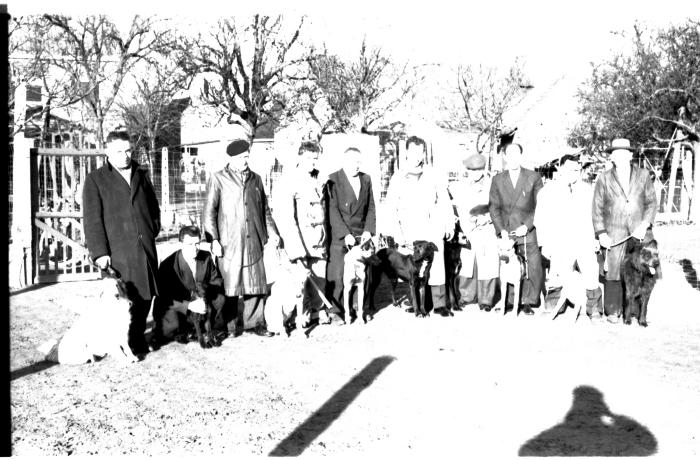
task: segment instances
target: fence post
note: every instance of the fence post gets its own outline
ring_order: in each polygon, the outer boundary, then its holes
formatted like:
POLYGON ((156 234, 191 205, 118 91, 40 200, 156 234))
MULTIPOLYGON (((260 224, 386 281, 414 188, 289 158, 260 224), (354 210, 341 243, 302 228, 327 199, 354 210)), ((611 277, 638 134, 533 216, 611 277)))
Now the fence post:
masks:
POLYGON ((675 196, 676 186, 677 171, 680 163, 681 145, 678 141, 673 145, 673 149, 670 175, 665 212, 670 213, 674 212, 674 202, 673 200, 675 196))
POLYGON ((33 146, 33 140, 25 138, 24 124, 26 113, 26 84, 22 83, 15 89, 15 103, 13 132, 18 126, 22 126, 13 137, 12 206, 13 215, 11 233, 12 243, 9 250, 9 285, 11 289, 21 288, 33 283, 32 269, 34 265, 32 243, 31 184, 31 179, 30 156, 30 150, 33 146))
POLYGON ((161 216, 162 228, 167 228, 171 226, 174 220, 174 214, 170 204, 169 177, 169 153, 167 147, 163 147, 161 153, 161 216))

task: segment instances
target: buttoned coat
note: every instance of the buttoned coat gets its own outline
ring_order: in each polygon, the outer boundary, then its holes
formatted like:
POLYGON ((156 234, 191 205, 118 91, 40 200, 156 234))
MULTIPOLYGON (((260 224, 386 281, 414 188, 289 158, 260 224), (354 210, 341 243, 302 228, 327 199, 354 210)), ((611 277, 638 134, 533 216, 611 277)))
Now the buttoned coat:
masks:
MULTIPOLYGON (((604 232, 612 239, 613 244, 622 240, 631 234, 640 223, 645 222, 653 224, 658 206, 656 194, 651 177, 648 170, 633 165, 631 169, 628 194, 624 193, 616 167, 604 172, 597 177, 592 204, 592 217, 593 225, 596 236, 604 232)), ((607 258, 608 271, 605 277, 609 280, 620 280, 619 272, 621 263, 625 253, 626 243, 612 247, 608 252, 607 258)), ((646 239, 654 238, 652 232, 648 229, 646 239)))
MULTIPOLYGON (((504 230, 511 232, 520 226, 525 225, 528 230, 526 236, 527 243, 537 243, 537 234, 534 224, 535 211, 537 203, 537 195, 543 184, 541 177, 537 172, 520 167, 520 172, 517 183, 514 188, 508 171, 503 171, 494 177, 491 184, 489 196, 489 210, 497 236, 504 230)), ((525 237, 517 237, 516 245, 524 244, 525 237)))
POLYGON ((93 260, 106 255, 111 256, 111 264, 125 282, 131 294, 147 301, 158 294, 156 275, 158 264, 155 239, 160 230, 160 210, 154 189, 145 171, 139 168, 137 163, 132 160, 130 185, 109 162, 89 174, 86 178, 83 190, 83 213, 85 238, 89 253, 93 260))
POLYGON ((223 256, 217 258, 218 266, 224 280, 225 292, 227 296, 251 295, 264 295, 268 294, 263 257, 263 249, 268 239, 266 222, 269 211, 267 199, 260 176, 249 169, 243 172, 233 170, 228 166, 211 175, 207 185, 206 199, 203 211, 202 224, 207 241, 218 240, 223 247, 223 256))
POLYGON ((364 173, 359 173, 361 187, 359 191, 359 197, 356 197, 351 185, 343 169, 330 174, 327 185, 328 199, 328 213, 330 224, 331 246, 344 246, 343 240, 348 233, 358 237, 366 230, 373 235, 376 231, 376 213, 371 180, 370 176, 364 173))

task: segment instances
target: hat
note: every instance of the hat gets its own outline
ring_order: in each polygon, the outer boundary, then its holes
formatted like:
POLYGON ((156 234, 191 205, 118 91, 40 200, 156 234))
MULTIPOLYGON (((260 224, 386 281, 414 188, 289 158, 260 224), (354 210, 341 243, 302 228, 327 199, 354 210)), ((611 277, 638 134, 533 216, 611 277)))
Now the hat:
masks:
POLYGON ((248 141, 244 139, 237 139, 230 142, 226 148, 226 152, 228 156, 235 156, 245 152, 249 149, 250 145, 248 141))
POLYGON ((228 156, 235 156, 245 152, 250 148, 250 141, 252 138, 250 131, 246 127, 239 123, 231 123, 225 128, 226 132, 223 137, 223 142, 227 144, 226 152, 228 156))
POLYGON ((486 164, 486 159, 482 155, 477 153, 470 156, 463 160, 463 163, 467 169, 472 170, 480 170, 485 168, 486 164))
POLYGON ((606 148, 605 151, 609 153, 615 150, 627 150, 631 152, 636 152, 637 150, 636 148, 632 148, 629 139, 619 138, 613 140, 610 147, 606 148))
POLYGON ((483 204, 473 207, 469 212, 471 216, 475 216, 488 214, 489 212, 489 205, 487 204, 483 204))

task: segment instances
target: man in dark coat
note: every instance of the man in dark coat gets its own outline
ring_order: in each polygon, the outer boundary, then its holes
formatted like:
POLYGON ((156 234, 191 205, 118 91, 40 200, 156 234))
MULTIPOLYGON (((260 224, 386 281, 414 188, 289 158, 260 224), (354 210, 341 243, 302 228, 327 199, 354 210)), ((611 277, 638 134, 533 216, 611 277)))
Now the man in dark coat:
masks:
POLYGON ((233 134, 234 140, 227 143, 226 152, 230 157, 227 166, 212 175, 208 183, 202 219, 206 240, 212 243, 212 253, 217 256, 218 267, 223 277, 227 303, 224 309, 228 333, 238 334, 241 330, 269 337, 275 335, 267 331, 264 316, 264 299, 268 292, 263 255, 264 246, 268 240, 267 221, 271 218, 262 179, 248 167, 250 141, 245 133, 237 135, 233 134), (228 316, 235 309, 237 317, 228 316))
POLYGON ((620 269, 627 245, 625 239, 631 236, 639 240, 650 241, 654 238, 651 228, 657 211, 657 197, 649 171, 630 164, 633 149, 628 139, 615 139, 607 150, 614 165, 612 169, 601 173, 596 182, 592 205, 592 218, 594 230, 601 246, 607 250, 607 269, 604 290, 604 308, 605 314, 610 322, 618 322, 622 311, 623 292, 620 279, 620 269))
MULTIPOLYGON (((516 252, 527 259, 527 279, 523 280, 520 300, 525 314, 532 315, 539 299, 543 281, 543 273, 540 252, 537 241, 537 234, 534 224, 534 219, 538 192, 544 186, 540 175, 536 172, 522 167, 522 147, 518 144, 513 144, 506 145, 504 155, 506 170, 498 174, 493 178, 490 190, 489 211, 497 234, 504 240, 508 240, 511 236, 515 238, 516 252)), ((518 312, 518 299, 514 299, 513 304, 514 311, 518 312)))
POLYGON ((182 332, 187 332, 187 309, 191 310, 197 313, 205 313, 206 309, 199 311, 194 310, 196 303, 203 303, 211 307, 211 320, 213 325, 216 316, 221 310, 224 303, 223 279, 210 253, 204 250, 198 250, 202 232, 195 226, 184 226, 179 233, 180 248, 161 262, 157 275, 161 293, 154 302, 153 315, 155 326, 154 331, 154 341, 156 345, 162 344, 165 340, 166 333, 163 327, 163 319, 170 309, 178 314, 173 317, 177 318, 178 330, 182 332))
POLYGON ((155 239, 160 230, 160 210, 154 189, 146 174, 132 158, 128 134, 124 130, 109 133, 106 142, 107 163, 87 176, 83 191, 83 210, 85 237, 90 255, 97 265, 104 269, 111 265, 126 283, 132 305, 129 332, 129 345, 135 353, 141 354, 149 351, 144 336, 146 321, 150 308, 151 300, 158 292, 155 274, 158 266, 155 239))
MULTIPOLYGON (((376 215, 371 180, 370 176, 359 171, 360 159, 360 151, 352 146, 345 151, 343 159, 343 167, 330 175, 327 186, 328 200, 328 217, 330 225, 330 237, 329 260, 326 273, 326 282, 327 296, 338 306, 342 305, 343 289, 344 258, 349 246, 353 246, 358 243, 357 238, 362 242, 367 240, 376 232, 376 215)), ((334 321, 342 321, 338 316, 341 311, 338 307, 329 313, 334 321)))

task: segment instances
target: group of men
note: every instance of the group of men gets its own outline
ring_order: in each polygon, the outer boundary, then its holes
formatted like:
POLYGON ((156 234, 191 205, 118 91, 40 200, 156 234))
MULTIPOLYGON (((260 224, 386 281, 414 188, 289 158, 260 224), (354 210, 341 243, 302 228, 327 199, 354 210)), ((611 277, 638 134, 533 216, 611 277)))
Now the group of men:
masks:
MULTIPOLYGON (((342 168, 323 179, 316 166, 322 149, 317 142, 302 142, 291 168, 286 168, 275 190, 275 210, 271 212, 261 177, 249 169, 250 139, 244 135, 225 143, 228 165, 209 177, 201 229, 186 226, 180 233, 181 248, 158 265, 155 238, 160 230, 160 212, 153 185, 132 158, 127 132, 113 132, 106 138, 107 163, 88 176, 83 193, 85 236, 90 255, 100 268, 112 266, 127 284, 132 305, 129 344, 135 353, 146 353, 150 348, 144 337, 147 317, 154 297, 154 349, 167 339, 163 319, 173 310, 184 316, 188 310, 203 314, 209 304, 216 329, 225 336, 248 332, 272 337, 265 324, 264 307, 269 288, 263 254, 269 241, 284 254, 295 282, 310 297, 323 298, 314 307, 321 323, 342 322, 344 257, 350 247, 376 236, 376 209, 370 176, 360 171, 361 151, 351 146, 342 154, 342 168), (211 250, 199 251, 202 238, 211 250)), ((515 143, 503 148, 504 171, 490 179, 485 173, 485 158, 477 154, 465 159, 466 177, 451 185, 426 162, 426 141, 414 136, 405 140, 406 159, 399 171, 391 177, 383 210, 388 217, 382 233, 392 237, 401 253, 411 253, 413 241, 428 241, 436 244, 435 261, 443 261, 445 242, 453 241, 460 230, 467 238, 469 249, 462 251, 458 284, 460 307, 473 303, 486 312, 494 307, 499 269, 499 247, 515 245, 517 253, 525 256, 528 276, 523 281, 521 300, 511 298, 509 303, 526 314, 533 314, 544 288, 542 253, 550 260, 551 274, 577 269, 586 280, 589 316, 600 312, 597 251, 607 253, 604 314, 613 320, 621 315, 622 299, 619 271, 626 237, 650 238, 657 200, 648 171, 630 165, 632 149, 625 140, 613 140, 611 157, 614 166, 599 177, 594 191, 580 180, 580 165, 574 158, 561 164, 557 179, 544 186, 540 174, 522 167, 523 148, 515 143)), ((434 312, 444 311, 447 304, 445 263, 432 263, 428 289, 434 312)))

